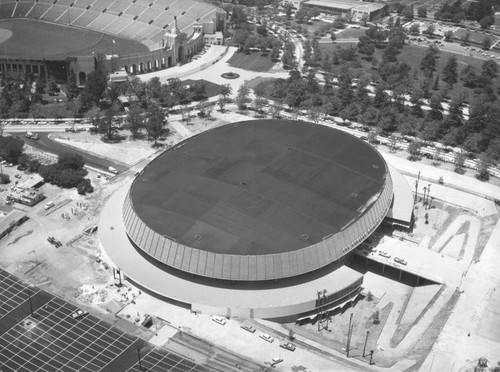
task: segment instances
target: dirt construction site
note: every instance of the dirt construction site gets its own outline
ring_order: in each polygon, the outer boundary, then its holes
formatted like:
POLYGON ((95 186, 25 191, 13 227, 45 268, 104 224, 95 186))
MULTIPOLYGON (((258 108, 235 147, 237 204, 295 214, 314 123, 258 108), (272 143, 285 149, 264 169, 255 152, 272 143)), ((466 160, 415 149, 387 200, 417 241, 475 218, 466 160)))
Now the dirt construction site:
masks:
MULTIPOLYGON (((473 370, 480 357, 487 357, 490 367, 500 362, 500 293, 500 275, 494 264, 500 260, 498 245, 500 238, 499 209, 493 201, 457 189, 454 185, 481 182, 466 176, 461 176, 442 168, 419 163, 420 176, 414 170, 415 164, 407 161, 404 153, 394 154, 382 145, 378 149, 389 163, 404 174, 411 187, 420 182, 415 200, 415 227, 411 233, 381 229, 358 249, 348 266, 364 274, 363 295, 345 306, 326 314, 318 324, 317 319, 285 324, 259 320, 229 319, 224 326, 212 322, 208 316, 159 300, 127 281, 117 287, 112 262, 108 262, 97 232, 89 233, 98 223, 100 212, 110 195, 132 179, 160 150, 152 149, 150 142, 128 140, 112 145, 102 143, 98 137, 84 132, 52 136, 54 140, 126 164, 130 169, 111 178, 91 171, 89 176, 96 191, 87 196, 78 195, 75 190, 65 190, 46 183, 40 188, 47 200, 32 207, 18 205, 0 206, 0 218, 13 208, 25 212, 29 219, 0 240, 0 266, 25 281, 64 298, 106 320, 117 324, 159 346, 166 346, 202 362, 207 356, 182 342, 181 335, 196 337, 246 360, 262 363, 280 355, 284 361, 274 367, 279 371, 383 370, 398 371, 462 371, 473 370), (298 351, 291 353, 280 349, 278 343, 267 344, 254 335, 242 333, 239 327, 244 321, 253 324, 259 333, 266 332, 281 340, 293 339, 298 351), (57 249, 47 238, 52 236, 63 244, 57 249), (149 315, 153 321, 148 327, 140 326, 149 315), (394 264, 394 256, 403 259, 405 264, 394 264), (52 201, 55 207, 44 208, 45 201, 52 201), (445 177, 444 185, 437 182, 439 176, 445 177), (372 349, 373 365, 368 365, 372 349)), ((166 148, 198 132, 231 122, 249 119, 248 113, 214 112, 211 119, 169 120, 170 134, 163 143, 166 148)), ((14 168, 4 168, 13 180, 17 173, 21 180, 28 176, 14 168)), ((492 185, 489 190, 499 190, 492 185)))

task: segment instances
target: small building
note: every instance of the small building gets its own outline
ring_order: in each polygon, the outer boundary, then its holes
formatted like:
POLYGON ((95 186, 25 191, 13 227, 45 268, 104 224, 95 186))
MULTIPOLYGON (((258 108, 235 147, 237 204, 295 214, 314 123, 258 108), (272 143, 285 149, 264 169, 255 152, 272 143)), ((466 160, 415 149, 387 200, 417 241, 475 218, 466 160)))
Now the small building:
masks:
POLYGON ((14 202, 32 207, 38 203, 45 198, 44 194, 40 192, 34 190, 22 189, 15 187, 7 194, 7 199, 14 202))
POLYGON ((8 200, 32 207, 38 203, 45 198, 44 194, 36 189, 38 187, 44 182, 43 178, 37 174, 32 176, 28 179, 22 183, 12 187, 10 191, 8 192, 7 197, 8 200))
POLYGON ((387 10, 387 5, 382 3, 367 2, 363 1, 347 0, 285 0, 284 3, 291 3, 295 8, 300 9, 301 7, 319 10, 319 11, 343 17, 351 17, 353 21, 361 21, 365 16, 369 21, 383 16, 387 10))

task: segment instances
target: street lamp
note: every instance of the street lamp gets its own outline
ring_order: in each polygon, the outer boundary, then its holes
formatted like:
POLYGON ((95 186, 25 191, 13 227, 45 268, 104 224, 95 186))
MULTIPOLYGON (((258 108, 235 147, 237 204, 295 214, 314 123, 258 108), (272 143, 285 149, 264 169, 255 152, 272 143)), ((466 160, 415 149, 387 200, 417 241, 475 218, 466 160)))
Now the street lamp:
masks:
POLYGON ((346 355, 348 359, 349 357, 350 345, 351 337, 352 327, 351 327, 353 315, 353 313, 351 313, 350 316, 350 318, 348 330, 347 342, 346 349, 346 355))
POLYGON ((370 333, 368 329, 367 331, 365 341, 363 351, 363 357, 365 357, 365 354, 367 342, 369 334, 370 333))
POLYGON ((139 365, 139 371, 142 371, 142 366, 140 352, 140 348, 138 345, 137 348, 138 361, 139 365))
POLYGON ((33 311, 33 307, 31 295, 31 290, 32 286, 28 286, 30 287, 27 287, 28 296, 30 308, 30 313, 32 317, 34 316, 33 311))
POLYGON ((369 365, 372 365, 373 363, 373 356, 374 350, 370 350, 370 358, 369 365))

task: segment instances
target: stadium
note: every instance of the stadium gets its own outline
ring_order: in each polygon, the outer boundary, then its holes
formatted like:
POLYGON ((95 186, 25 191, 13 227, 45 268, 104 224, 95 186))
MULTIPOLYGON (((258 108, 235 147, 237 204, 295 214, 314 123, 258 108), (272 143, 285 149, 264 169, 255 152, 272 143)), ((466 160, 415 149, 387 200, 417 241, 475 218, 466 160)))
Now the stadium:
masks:
POLYGON ((74 72, 79 86, 85 85, 87 76, 100 63, 107 72, 123 69, 129 74, 139 74, 163 69, 185 63, 207 44, 222 44, 226 15, 224 11, 212 5, 192 0, 3 0, 0 4, 0 72, 15 77, 24 78, 28 74, 45 77, 51 76, 64 81, 74 72))
POLYGON ((102 247, 121 275, 163 298, 204 313, 230 316, 263 318, 281 321, 315 316, 318 308, 329 309, 343 306, 356 298, 362 290, 363 275, 347 266, 352 251, 372 235, 383 222, 409 226, 411 222, 413 203, 409 186, 403 178, 387 165, 379 153, 363 141, 345 132, 317 124, 284 120, 260 120, 228 124, 191 137, 165 151, 145 167, 133 181, 113 196, 104 209, 99 228, 102 247))

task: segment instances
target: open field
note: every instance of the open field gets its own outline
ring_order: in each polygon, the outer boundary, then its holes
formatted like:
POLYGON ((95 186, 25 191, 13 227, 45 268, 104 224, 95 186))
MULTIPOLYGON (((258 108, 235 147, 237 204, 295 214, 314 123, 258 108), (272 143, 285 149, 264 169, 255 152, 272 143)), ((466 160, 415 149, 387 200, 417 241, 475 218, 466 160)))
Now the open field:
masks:
POLYGON ((7 57, 30 58, 63 58, 69 55, 91 55, 93 52, 98 53, 111 54, 111 49, 115 53, 126 55, 147 51, 147 47, 138 42, 121 37, 108 35, 93 31, 32 20, 26 20, 12 19, 10 20, 0 20, 0 29, 8 30, 12 32, 12 36, 3 43, 1 45, 2 54, 6 54, 7 57), (116 44, 111 41, 114 40, 116 44))
MULTIPOLYGON (((265 72, 270 70, 274 66, 275 62, 272 61, 269 55, 263 56, 261 52, 254 52, 249 54, 241 53, 236 53, 229 59, 228 64, 232 67, 258 72, 265 72)), ((220 71, 223 73, 228 71, 220 71)))

